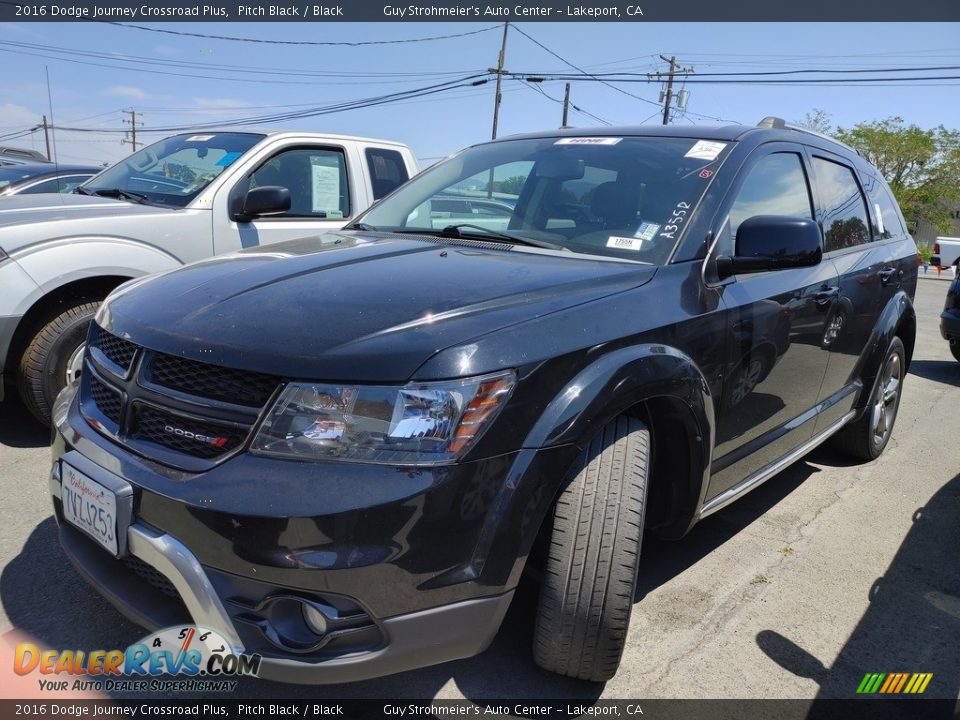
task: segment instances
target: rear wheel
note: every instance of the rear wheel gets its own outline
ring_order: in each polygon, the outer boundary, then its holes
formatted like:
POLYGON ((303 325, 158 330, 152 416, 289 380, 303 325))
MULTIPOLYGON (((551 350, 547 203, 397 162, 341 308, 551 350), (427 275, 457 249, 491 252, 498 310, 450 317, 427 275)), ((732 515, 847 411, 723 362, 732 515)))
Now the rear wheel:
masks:
POLYGON ((547 670, 583 680, 604 682, 615 676, 625 644, 634 597, 643 526, 649 462, 649 430, 635 418, 620 417, 608 424, 591 442, 569 474, 567 484, 556 503, 535 628, 534 655, 536 663, 547 670))
POLYGON ((862 417, 854 423, 849 425, 834 436, 834 447, 856 458, 868 461, 875 459, 881 455, 888 443, 892 433, 898 410, 906 367, 906 356, 904 346, 899 337, 893 338, 874 384, 867 407, 862 417))
POLYGON ((57 306, 41 321, 20 359, 17 379, 19 392, 26 407, 44 425, 50 425, 52 407, 57 394, 70 382, 79 377, 82 368, 83 354, 89 325, 100 303, 83 300, 75 300, 57 306))

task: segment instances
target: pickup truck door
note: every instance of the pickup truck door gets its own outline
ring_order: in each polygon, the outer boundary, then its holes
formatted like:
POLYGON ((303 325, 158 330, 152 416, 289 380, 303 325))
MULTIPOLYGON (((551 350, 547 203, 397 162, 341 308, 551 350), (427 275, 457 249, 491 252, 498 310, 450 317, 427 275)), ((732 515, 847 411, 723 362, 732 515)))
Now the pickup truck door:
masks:
POLYGON ((341 228, 372 202, 365 174, 361 169, 362 156, 356 143, 325 143, 295 142, 276 149, 238 179, 221 189, 214 203, 214 246, 215 254, 307 236, 341 228), (291 192, 291 208, 285 214, 259 218, 246 222, 231 217, 230 199, 238 195, 243 197, 248 189, 263 186, 283 186, 291 192))

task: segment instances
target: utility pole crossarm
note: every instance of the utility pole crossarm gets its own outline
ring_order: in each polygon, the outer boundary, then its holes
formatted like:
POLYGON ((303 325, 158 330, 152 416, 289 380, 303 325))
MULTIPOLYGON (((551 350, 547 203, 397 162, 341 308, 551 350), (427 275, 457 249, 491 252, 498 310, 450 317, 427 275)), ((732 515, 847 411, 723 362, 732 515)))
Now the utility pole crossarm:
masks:
MULTIPOLYGON (((693 68, 678 68, 676 62, 676 57, 671 55, 670 59, 660 54, 662 60, 669 63, 669 70, 666 74, 667 78, 667 84, 663 94, 663 101, 664 105, 662 119, 662 125, 668 125, 670 121, 670 110, 673 97, 673 84, 675 75, 681 74, 686 75, 693 72, 693 68)), ((656 74, 660 76, 661 72, 656 74)))

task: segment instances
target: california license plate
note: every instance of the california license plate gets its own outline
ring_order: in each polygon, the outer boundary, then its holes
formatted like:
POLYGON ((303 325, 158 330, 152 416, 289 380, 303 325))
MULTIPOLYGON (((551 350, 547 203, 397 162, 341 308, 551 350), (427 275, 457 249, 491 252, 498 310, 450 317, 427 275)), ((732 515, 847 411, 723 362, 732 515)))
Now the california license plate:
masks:
POLYGON ((61 497, 65 520, 86 533, 114 555, 119 555, 117 531, 117 499, 115 493, 63 461, 61 473, 62 480, 61 497))

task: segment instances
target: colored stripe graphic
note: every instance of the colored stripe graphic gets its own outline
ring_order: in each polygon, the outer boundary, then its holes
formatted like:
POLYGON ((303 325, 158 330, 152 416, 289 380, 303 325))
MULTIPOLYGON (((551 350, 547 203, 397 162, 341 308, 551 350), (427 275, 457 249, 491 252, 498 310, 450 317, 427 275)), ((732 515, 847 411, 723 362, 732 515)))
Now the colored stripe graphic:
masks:
POLYGON ((885 694, 923 694, 933 677, 933 673, 866 673, 856 690, 856 694, 872 694, 876 693, 885 694))

